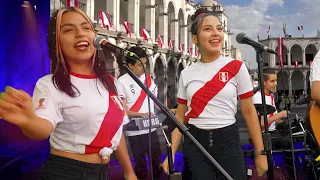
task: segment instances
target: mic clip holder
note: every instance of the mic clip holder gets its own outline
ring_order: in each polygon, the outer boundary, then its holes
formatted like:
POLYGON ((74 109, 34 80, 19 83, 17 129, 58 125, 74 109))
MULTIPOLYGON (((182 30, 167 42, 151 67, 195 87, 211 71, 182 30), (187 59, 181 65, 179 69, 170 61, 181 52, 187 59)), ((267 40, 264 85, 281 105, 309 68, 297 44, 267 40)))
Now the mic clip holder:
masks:
MULTIPOLYGON (((177 120, 176 121, 175 117, 171 111, 158 100, 150 90, 139 80, 126 63, 122 61, 122 65, 125 70, 133 79, 142 89, 147 95, 147 97, 152 99, 157 106, 161 109, 162 113, 168 118, 175 122, 176 125, 179 130, 183 135, 191 140, 200 150, 216 168, 229 180, 232 180, 232 178, 218 163, 206 150, 191 134, 186 126, 182 124, 177 120)), ((173 166, 172 157, 170 161, 170 155, 172 156, 172 151, 171 153, 169 152, 168 155, 168 164, 170 168, 169 169, 169 178, 171 178, 171 180, 174 180, 173 177, 177 177, 173 174, 173 166)), ((140 59, 135 55, 129 55, 131 56, 127 56, 127 58, 132 58, 132 59, 140 61, 140 59)), ((170 151, 171 149, 171 143, 166 146, 170 147, 170 151)))

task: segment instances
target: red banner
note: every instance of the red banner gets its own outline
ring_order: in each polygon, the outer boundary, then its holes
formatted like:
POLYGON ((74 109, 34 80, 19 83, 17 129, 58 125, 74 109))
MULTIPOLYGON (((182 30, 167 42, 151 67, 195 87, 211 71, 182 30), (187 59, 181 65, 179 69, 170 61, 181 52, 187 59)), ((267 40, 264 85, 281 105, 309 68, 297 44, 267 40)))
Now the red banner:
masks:
POLYGON ((280 62, 279 63, 280 67, 283 67, 284 63, 284 57, 283 48, 284 50, 283 45, 283 37, 279 37, 278 40, 278 54, 280 58, 279 60, 280 62))

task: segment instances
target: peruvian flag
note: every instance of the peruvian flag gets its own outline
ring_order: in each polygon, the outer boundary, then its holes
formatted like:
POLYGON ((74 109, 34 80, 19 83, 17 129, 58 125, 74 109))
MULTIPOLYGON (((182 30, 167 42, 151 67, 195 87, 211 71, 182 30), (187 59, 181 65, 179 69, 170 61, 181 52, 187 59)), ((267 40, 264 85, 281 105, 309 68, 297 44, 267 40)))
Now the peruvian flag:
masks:
POLYGON ((130 29, 130 25, 127 21, 123 20, 122 21, 122 22, 125 28, 127 33, 130 37, 130 39, 132 35, 130 29))
POLYGON ((112 28, 112 25, 107 16, 108 14, 104 12, 100 11, 98 11, 99 17, 100 17, 99 22, 101 25, 101 27, 106 28, 109 30, 109 28, 112 28))
POLYGON ((298 26, 298 30, 301 31, 303 31, 304 27, 303 29, 303 26, 298 26))
POLYGON ((269 25, 267 32, 267 34, 269 34, 271 30, 271 26, 269 25))
POLYGON ((278 40, 278 54, 280 58, 280 63, 279 61, 280 67, 283 67, 284 63, 284 59, 283 48, 283 37, 279 37, 278 40))
POLYGON ((162 36, 158 34, 157 37, 157 41, 159 46, 162 47, 163 46, 163 42, 161 37, 162 36))
POLYGON ((199 52, 197 48, 195 51, 195 56, 198 57, 199 56, 199 52))
POLYGON ((78 0, 66 0, 66 6, 70 8, 71 7, 78 7, 79 3, 78 0))
POLYGON ((179 44, 179 51, 181 52, 185 51, 183 49, 183 45, 181 44, 179 44))
POLYGON ((189 56, 192 56, 192 47, 191 49, 189 46, 188 51, 189 56))
POLYGON ((296 69, 298 67, 298 63, 299 62, 295 61, 295 65, 294 65, 296 69))
POLYGON ((142 37, 143 35, 144 40, 147 40, 148 42, 149 38, 152 42, 152 40, 147 30, 143 28, 141 31, 142 37))
POLYGON ((171 39, 168 40, 168 45, 170 49, 173 49, 174 45, 173 47, 173 43, 171 39))

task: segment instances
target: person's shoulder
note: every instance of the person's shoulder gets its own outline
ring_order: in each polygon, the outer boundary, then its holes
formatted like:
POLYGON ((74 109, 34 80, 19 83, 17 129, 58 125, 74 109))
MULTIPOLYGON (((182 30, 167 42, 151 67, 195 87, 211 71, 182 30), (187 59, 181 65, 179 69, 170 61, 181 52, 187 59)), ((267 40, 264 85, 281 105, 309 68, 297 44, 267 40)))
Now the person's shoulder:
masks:
POLYGON ((118 77, 117 81, 118 79, 118 82, 122 82, 128 80, 130 78, 131 78, 127 73, 125 74, 121 75, 123 76, 118 77))
POLYGON ((53 84, 53 74, 50 74, 46 75, 42 77, 39 79, 38 78, 37 84, 54 85, 53 84))

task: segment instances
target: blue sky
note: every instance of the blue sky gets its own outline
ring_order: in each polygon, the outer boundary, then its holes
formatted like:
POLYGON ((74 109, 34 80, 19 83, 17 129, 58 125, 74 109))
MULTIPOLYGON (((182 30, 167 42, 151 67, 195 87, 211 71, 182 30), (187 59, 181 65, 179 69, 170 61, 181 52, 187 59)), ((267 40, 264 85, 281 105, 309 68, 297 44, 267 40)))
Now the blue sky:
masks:
MULTIPOLYGON (((297 26, 303 26, 304 30, 303 32, 305 37, 315 37, 317 33, 317 29, 320 29, 320 0, 219 0, 218 2, 223 6, 228 17, 228 24, 229 28, 235 35, 240 32, 245 33, 256 40, 258 33, 262 39, 267 37, 267 31, 269 24, 271 27, 271 36, 276 37, 283 36, 282 24, 286 22, 288 35, 297 36, 301 36, 302 32, 298 30, 297 26)), ((232 44, 241 49, 242 59, 250 61, 251 67, 256 67, 255 58, 255 53, 252 48, 246 45, 240 45, 235 42, 234 36, 232 39, 232 44)), ((201 0, 196 0, 196 2, 201 2, 201 0)))

